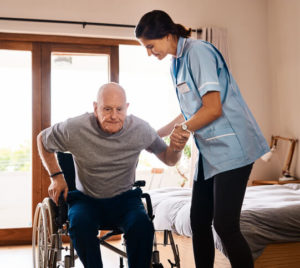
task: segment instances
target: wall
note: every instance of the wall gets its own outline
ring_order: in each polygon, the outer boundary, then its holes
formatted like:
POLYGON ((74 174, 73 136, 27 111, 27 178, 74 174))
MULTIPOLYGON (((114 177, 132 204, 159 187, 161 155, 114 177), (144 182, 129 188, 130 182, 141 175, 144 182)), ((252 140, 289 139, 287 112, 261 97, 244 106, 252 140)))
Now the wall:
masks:
MULTIPOLYGON (((189 0, 185 1, 169 0, 155 0, 151 1, 139 0, 112 0, 108 1, 100 0, 79 1, 65 0, 55 0, 51 1, 35 0, 22 1, 18 0, 0 0, 0 17, 16 17, 44 19, 68 20, 113 23, 130 24, 135 26, 142 14, 153 9, 162 9, 168 12, 175 21, 189 27, 196 28, 200 26, 209 25, 221 26, 228 30, 231 62, 232 71, 250 108, 257 120, 268 142, 272 133, 270 120, 271 116, 270 83, 268 67, 268 43, 267 36, 268 32, 267 15, 268 2, 259 0, 189 0)), ((37 23, 25 23, 0 21, 0 32, 25 32, 55 34, 106 37, 133 38, 133 29, 104 28, 88 26, 84 29, 80 26, 37 23)), ((252 178, 272 178, 273 174, 268 171, 260 159, 256 164, 252 173, 252 178)))
MULTIPOLYGON (((273 134, 280 135, 285 137, 300 138, 300 121, 299 117, 300 113, 300 50, 300 22, 299 18, 300 10, 300 1, 296 0, 268 0, 268 29, 270 46, 269 55, 269 69, 271 70, 270 79, 271 93, 270 100, 271 98, 272 112, 271 117, 273 134)), ((300 147, 298 143, 296 148, 291 169, 292 173, 300 179, 300 147)), ((273 161, 281 164, 284 159, 286 153, 282 149, 282 153, 275 156, 273 161)), ((278 145, 285 148, 287 146, 284 142, 278 145)))

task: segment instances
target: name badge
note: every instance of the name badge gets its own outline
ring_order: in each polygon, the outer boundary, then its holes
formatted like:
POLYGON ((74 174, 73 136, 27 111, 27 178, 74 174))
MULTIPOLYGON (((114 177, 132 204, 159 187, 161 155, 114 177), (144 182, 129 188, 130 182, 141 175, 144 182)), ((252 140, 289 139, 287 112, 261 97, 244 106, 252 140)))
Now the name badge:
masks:
POLYGON ((185 93, 190 91, 190 88, 188 86, 186 82, 182 82, 182 83, 177 84, 177 87, 180 93, 185 93))

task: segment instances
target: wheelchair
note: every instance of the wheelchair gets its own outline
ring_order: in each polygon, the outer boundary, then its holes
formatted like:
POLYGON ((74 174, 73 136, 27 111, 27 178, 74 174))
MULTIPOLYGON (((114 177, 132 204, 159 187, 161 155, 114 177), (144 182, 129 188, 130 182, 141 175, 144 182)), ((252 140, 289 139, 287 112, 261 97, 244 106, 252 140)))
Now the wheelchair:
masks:
MULTIPOLYGON (((68 207, 61 194, 58 206, 48 197, 38 204, 35 210, 33 225, 32 241, 33 263, 33 268, 55 268, 64 267, 66 268, 75 267, 75 261, 78 257, 68 234, 69 223, 68 218, 68 207)), ((151 268, 164 268, 160 261, 160 257, 157 245, 170 246, 175 261, 167 260, 171 267, 175 267, 180 268, 180 260, 178 247, 175 243, 173 237, 172 232, 168 230, 163 230, 163 243, 157 243, 156 232, 154 236, 151 268)), ((72 154, 57 152, 57 158, 60 166, 63 172, 70 191, 75 190, 75 170, 72 154)), ((127 255, 125 250, 122 250, 108 241, 112 236, 122 234, 122 230, 111 230, 105 234, 99 237, 99 245, 105 247, 117 254, 120 258, 119 265, 120 268, 125 267, 127 255)), ((149 217, 152 221, 154 219, 150 195, 146 193, 142 193, 142 198, 146 199, 144 203, 149 217)), ((145 181, 136 181, 133 187, 144 187, 145 181)))

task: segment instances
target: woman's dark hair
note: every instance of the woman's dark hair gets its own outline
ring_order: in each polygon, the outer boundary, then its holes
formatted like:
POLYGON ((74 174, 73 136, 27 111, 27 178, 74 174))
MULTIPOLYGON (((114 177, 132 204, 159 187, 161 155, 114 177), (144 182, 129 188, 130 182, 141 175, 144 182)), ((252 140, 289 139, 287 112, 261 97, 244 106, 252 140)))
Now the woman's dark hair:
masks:
POLYGON ((140 20, 135 29, 135 34, 136 38, 143 38, 151 40, 154 39, 159 39, 164 37, 170 34, 177 36, 178 38, 181 37, 188 38, 191 34, 191 29, 187 29, 180 24, 175 24, 171 18, 166 12, 159 10, 154 10, 149 12, 142 16, 140 20))

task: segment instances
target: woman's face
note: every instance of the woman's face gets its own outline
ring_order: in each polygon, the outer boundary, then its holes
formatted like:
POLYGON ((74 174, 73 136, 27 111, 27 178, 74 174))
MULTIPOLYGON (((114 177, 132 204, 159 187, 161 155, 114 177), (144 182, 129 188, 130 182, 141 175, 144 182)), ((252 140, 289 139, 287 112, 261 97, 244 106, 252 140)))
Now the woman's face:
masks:
POLYGON ((171 38, 171 34, 160 39, 150 39, 140 38, 139 41, 146 49, 148 54, 148 56, 154 55, 156 57, 160 60, 164 58, 169 54, 173 55, 174 57, 176 54, 176 49, 177 47, 174 49, 171 42, 174 38, 171 38))

